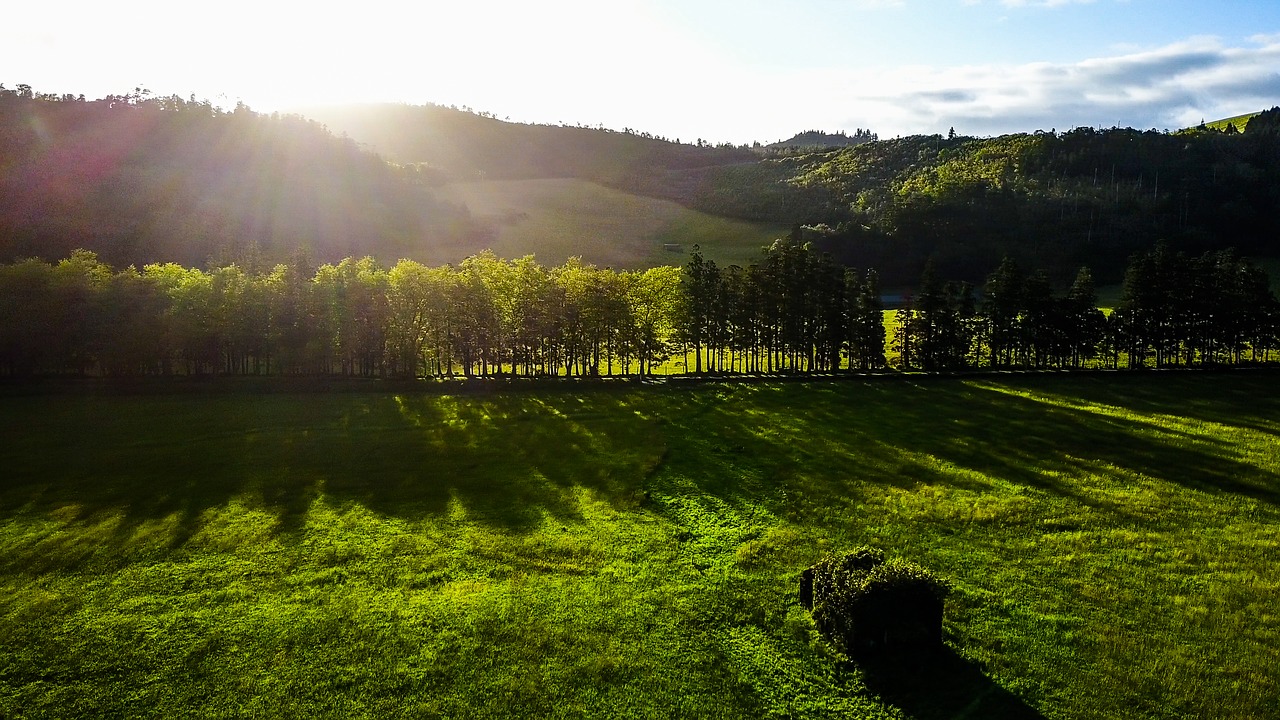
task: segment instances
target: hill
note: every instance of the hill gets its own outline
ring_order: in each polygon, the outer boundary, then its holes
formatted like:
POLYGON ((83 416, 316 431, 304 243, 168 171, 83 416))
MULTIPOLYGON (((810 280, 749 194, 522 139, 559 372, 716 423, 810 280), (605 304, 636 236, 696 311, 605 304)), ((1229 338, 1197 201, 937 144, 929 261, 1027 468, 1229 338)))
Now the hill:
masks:
POLYGON ((747 264, 757 259, 759 249, 787 232, 786 226, 729 219, 690 209, 674 202, 628 193, 585 180, 568 179, 500 180, 447 183, 436 188, 440 198, 468 208, 475 221, 487 229, 478 237, 468 240, 462 252, 491 248, 501 257, 517 257, 532 253, 543 263, 557 264, 574 255, 599 266, 629 269, 666 264, 683 264, 694 244, 700 244, 706 257, 722 264, 747 264))
MULTIPOLYGON (((525 124, 502 121, 490 114, 436 105, 371 104, 304 109, 302 113, 402 164, 416 167, 422 177, 435 184, 484 180, 574 178, 649 197, 670 200, 713 215, 787 226, 831 218, 829 195, 821 188, 804 188, 791 183, 797 158, 819 149, 811 146, 759 147, 710 146, 700 139, 682 143, 628 128, 618 131, 580 126, 525 124)), ((814 132, 792 138, 804 141, 838 138, 861 142, 870 137, 868 130, 851 137, 814 132)))
POLYGON ((242 106, 228 112, 206 102, 132 94, 87 101, 82 97, 39 94, 24 86, 12 91, 0 88, 0 259, 36 255, 56 260, 76 248, 88 248, 115 265, 170 261, 188 264, 234 261, 250 264, 288 259, 303 251, 316 262, 369 253, 390 261, 402 256, 440 262, 439 246, 468 237, 476 230, 464 209, 438 200, 414 172, 386 164, 383 159, 299 116, 260 115, 242 106))
POLYGON ((828 133, 816 130, 803 131, 788 139, 770 144, 767 148, 805 148, 816 149, 836 147, 848 147, 875 141, 879 138, 875 133, 858 128, 852 136, 842 131, 835 133, 828 133))
POLYGON ((1048 269, 1056 281, 1067 283, 1079 265, 1091 265, 1101 281, 1116 282, 1128 256, 1163 239, 1174 249, 1196 253, 1233 247, 1246 255, 1280 256, 1280 133, 1280 109, 1257 115, 1241 135, 1199 128, 1172 134, 1119 128, 1027 133, 992 138, 913 136, 796 158, 780 171, 783 186, 810 193, 815 217, 824 218, 805 234, 849 264, 878 267, 887 282, 911 282, 931 256, 943 275, 977 282, 1007 254, 1028 266, 1048 269))
POLYGON ((628 190, 656 173, 754 161, 757 157, 750 149, 728 146, 713 147, 700 140, 686 144, 627 129, 620 131, 569 125, 521 124, 500 120, 491 114, 435 105, 374 104, 303 109, 302 113, 321 122, 334 131, 345 134, 400 163, 422 165, 438 180, 581 178, 628 190))
MULTIPOLYGON (((978 282, 1008 254, 1027 267, 1045 268, 1057 283, 1068 283, 1081 265, 1091 265, 1101 283, 1116 283, 1129 256, 1161 240, 1194 254, 1230 247, 1252 256, 1280 255, 1274 239, 1280 232, 1280 155, 1276 151, 1275 110, 1252 117, 1246 133, 1233 135, 1204 127, 1171 134, 1122 128, 1025 133, 992 138, 917 136, 831 147, 832 135, 815 131, 800 134, 776 148, 719 148, 673 143, 628 131, 512 124, 462 111, 436 107, 368 106, 328 119, 353 136, 405 161, 423 162, 440 181, 463 178, 577 178, 636 194, 673 201, 702 213, 785 227, 808 226, 798 234, 821 245, 843 263, 879 269, 885 285, 911 285, 931 256, 944 276, 978 282)), ((868 140, 869 133, 855 133, 849 140, 868 140)))
POLYGON ((485 113, 434 105, 376 104, 307 109, 305 114, 416 171, 444 197, 464 203, 486 228, 455 247, 477 250, 492 245, 499 255, 512 257, 532 253, 552 263, 562 260, 566 253, 579 253, 591 263, 628 267, 646 263, 683 263, 686 255, 660 250, 663 244, 702 245, 708 257, 723 262, 746 262, 759 247, 779 236, 792 225, 813 218, 811 192, 788 187, 778 168, 787 166, 787 160, 762 159, 762 152, 745 147, 711 146, 697 139, 687 144, 631 130, 511 123, 485 113))
MULTIPOLYGON (((837 147, 735 147, 673 141, 633 130, 518 124, 464 110, 434 106, 376 105, 314 111, 320 121, 212 107, 208 102, 132 94, 92 100, 35 93, 25 87, 0 91, 0 261, 33 254, 55 259, 84 246, 115 266, 170 260, 189 265, 211 262, 270 263, 302 253, 319 262, 369 254, 388 262, 404 257, 438 265, 498 243, 502 255, 547 254, 550 263, 579 248, 596 262, 624 267, 685 259, 654 248, 698 242, 717 260, 736 261, 785 228, 851 266, 877 268, 886 287, 912 285, 929 257, 943 276, 979 282, 1006 254, 1064 284, 1086 263, 1102 285, 1117 282, 1129 255, 1160 240, 1194 254, 1230 247, 1250 256, 1280 257, 1280 109, 1252 115, 1243 133, 1219 132, 1208 126, 1171 133, 1116 128, 1026 133, 991 138, 916 136, 837 147)), ((811 130, 791 141, 826 143, 836 136, 811 130)))

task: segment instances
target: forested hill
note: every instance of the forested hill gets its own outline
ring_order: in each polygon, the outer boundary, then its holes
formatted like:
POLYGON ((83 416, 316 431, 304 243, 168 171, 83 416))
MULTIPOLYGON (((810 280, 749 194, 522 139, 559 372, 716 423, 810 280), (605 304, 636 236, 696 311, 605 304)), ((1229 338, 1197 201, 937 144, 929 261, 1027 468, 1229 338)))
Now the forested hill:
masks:
POLYGON ((93 100, 36 93, 26 86, 7 90, 0 86, 0 259, 34 256, 56 259, 82 247, 117 265, 170 261, 202 266, 210 262, 271 263, 304 252, 317 263, 368 253, 389 260, 404 256, 434 262, 454 258, 442 249, 474 230, 466 210, 436 201, 413 171, 389 165, 381 158, 299 116, 261 115, 241 106, 229 112, 193 98, 155 97, 139 92, 93 100))
POLYGON ((346 134, 397 161, 418 164, 439 180, 581 178, 624 189, 647 184, 668 172, 755 161, 758 157, 750 149, 725 145, 713 146, 700 138, 669 139, 626 128, 621 131, 575 125, 522 124, 501 120, 491 114, 435 105, 373 104, 307 109, 302 113, 327 125, 332 131, 346 134))
POLYGON ((1116 282, 1130 254, 1163 239, 1173 248, 1195 253, 1232 247, 1247 255, 1280 256, 1280 109, 1255 115, 1244 134, 1203 127, 1172 133, 1118 129, 1018 134, 986 139, 957 136, 912 136, 795 157, 766 160, 749 167, 723 170, 702 196, 690 199, 697 208, 757 219, 784 220, 814 226, 803 233, 849 265, 879 268, 887 284, 910 282, 932 256, 943 275, 976 281, 1005 254, 1050 271, 1060 283, 1068 281, 1079 265, 1092 265, 1101 281, 1116 282))
MULTIPOLYGON (((1007 255, 1065 285, 1086 264, 1101 283, 1118 282, 1129 255, 1160 240, 1194 255, 1230 247, 1245 255, 1280 258, 1280 108, 1250 117, 1246 132, 1203 126, 1172 133, 1123 129, 1037 132, 982 139, 948 134, 873 141, 837 148, 714 146, 697 137, 675 141, 632 130, 509 123, 487 114, 434 106, 376 105, 313 113, 313 117, 262 115, 241 106, 229 112, 204 102, 136 93, 93 100, 0 88, 0 261, 33 255, 53 259, 85 247, 116 266, 153 262, 271 264, 305 250, 316 263, 369 254, 389 263, 403 257, 431 263, 456 262, 483 247, 489 231, 464 208, 436 199, 431 186, 457 179, 579 178, 721 216, 784 225, 849 266, 878 269, 885 286, 911 285, 931 257, 941 276, 978 282, 1007 255)), ((811 131, 792 140, 833 137, 811 131)))
MULTIPOLYGON (((828 133, 804 132, 779 147, 711 147, 696 139, 679 144, 626 129, 620 132, 585 127, 514 124, 483 114, 435 106, 375 105, 315 114, 329 126, 404 162, 421 162, 435 179, 577 177, 632 192, 676 201, 691 208, 723 216, 789 225, 848 265, 878 268, 886 285, 912 284, 931 256, 942 275, 977 281, 1006 254, 1031 267, 1044 267, 1057 282, 1067 284, 1081 265, 1091 265, 1100 282, 1117 282, 1129 255, 1164 239, 1172 249, 1198 253, 1232 247, 1249 256, 1280 256, 1275 240, 1280 229, 1280 110, 1254 115, 1244 133, 1207 126, 1169 133, 1118 128, 1024 133, 991 138, 933 135, 864 142, 844 147, 815 147, 828 133)), ((845 137, 861 141, 873 138, 869 131, 845 137)))

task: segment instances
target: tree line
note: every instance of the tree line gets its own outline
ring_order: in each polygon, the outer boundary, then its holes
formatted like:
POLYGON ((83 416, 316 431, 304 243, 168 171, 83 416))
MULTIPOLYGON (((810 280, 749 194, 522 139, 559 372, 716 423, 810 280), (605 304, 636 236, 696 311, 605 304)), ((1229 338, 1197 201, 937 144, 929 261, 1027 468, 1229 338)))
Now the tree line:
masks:
POLYGON ((1266 272, 1226 251, 1191 257, 1161 245, 1131 259, 1121 302, 1110 315, 1099 309, 1090 271, 1082 269, 1066 294, 1056 295, 1045 272, 1025 273, 1008 258, 987 279, 980 296, 969 282, 942 281, 931 265, 903 308, 886 314, 876 272, 843 268, 809 244, 779 239, 747 267, 720 267, 695 248, 687 265, 627 272, 595 267, 575 259, 548 269, 529 257, 505 261, 486 251, 454 265, 431 267, 406 259, 386 268, 368 257, 314 267, 303 256, 256 273, 231 264, 205 270, 168 263, 116 270, 83 249, 54 264, 31 258, 0 266, 0 374, 19 377, 38 375, 340 375, 370 377, 587 377, 665 373, 829 373, 886 369, 943 371, 967 369, 1129 367, 1267 362, 1276 348, 1280 315, 1266 272))
POLYGON ((1091 271, 1083 267, 1066 293, 1056 295, 1044 271, 1026 274, 1009 257, 985 280, 979 302, 968 282, 940 281, 932 263, 927 265, 917 293, 895 315, 893 346, 899 368, 932 371, 980 368, 1078 369, 1086 367, 1121 368, 1224 365, 1271 361, 1271 353, 1280 347, 1280 308, 1266 272, 1228 250, 1191 256, 1160 243, 1153 249, 1134 255, 1127 266, 1119 305, 1109 314, 1100 309, 1091 271))
POLYGON ((147 375, 188 374, 342 375, 372 377, 458 376, 463 377, 646 374, 669 357, 673 315, 680 293, 680 269, 666 266, 631 273, 600 269, 574 259, 549 270, 528 257, 506 262, 486 251, 455 266, 430 267, 405 259, 386 269, 369 257, 311 268, 303 257, 256 274, 233 264, 204 270, 165 263, 114 271, 89 251, 78 251, 56 264, 27 259, 0 267, 0 371, 12 375, 53 374, 147 375))

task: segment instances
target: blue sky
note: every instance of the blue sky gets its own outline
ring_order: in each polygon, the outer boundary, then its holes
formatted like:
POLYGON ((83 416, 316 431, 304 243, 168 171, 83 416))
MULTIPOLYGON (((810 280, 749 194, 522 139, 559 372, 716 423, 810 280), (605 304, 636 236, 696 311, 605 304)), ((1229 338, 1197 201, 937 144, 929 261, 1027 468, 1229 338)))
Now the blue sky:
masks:
POLYGON ((748 0, 741 2, 664 2, 660 5, 683 24, 697 29, 700 38, 738 56, 739 60, 764 66, 817 67, 827 66, 898 65, 910 62, 939 65, 986 63, 1065 62, 1151 48, 1197 36, 1214 35, 1235 43, 1280 28, 1280 4, 1269 2, 1231 2, 1227 3, 1095 0, 1091 2, 998 2, 933 1, 869 2, 825 0, 788 3, 748 0))
POLYGON ((143 85, 158 93, 195 94, 229 106, 239 99, 262 111, 353 101, 434 102, 469 106, 515 120, 635 128, 682 140, 770 142, 806 129, 847 130, 869 128, 883 136, 948 130, 977 135, 1090 125, 1168 129, 1280 105, 1280 2, 1158 2, 1154 0, 818 0, 794 1, 604 0, 403 2, 376 0, 330 5, 272 0, 189 3, 125 0, 118 2, 30 2, 7 10, 6 40, 0 44, 0 83, 97 96, 143 85))

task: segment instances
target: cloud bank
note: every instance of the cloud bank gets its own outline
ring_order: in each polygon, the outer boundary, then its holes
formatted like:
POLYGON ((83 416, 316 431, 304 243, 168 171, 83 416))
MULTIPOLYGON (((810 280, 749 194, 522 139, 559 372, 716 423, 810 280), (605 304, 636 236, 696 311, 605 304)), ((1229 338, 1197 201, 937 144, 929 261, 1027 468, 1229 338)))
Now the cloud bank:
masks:
POLYGON ((819 81, 843 109, 830 105, 823 110, 838 127, 870 126, 882 135, 943 132, 951 126, 966 134, 983 135, 1079 126, 1173 129, 1280 105, 1280 36, 1255 36, 1248 47, 1227 47, 1217 38, 1194 38, 1147 51, 1062 63, 895 68, 872 75, 861 73, 819 81))

